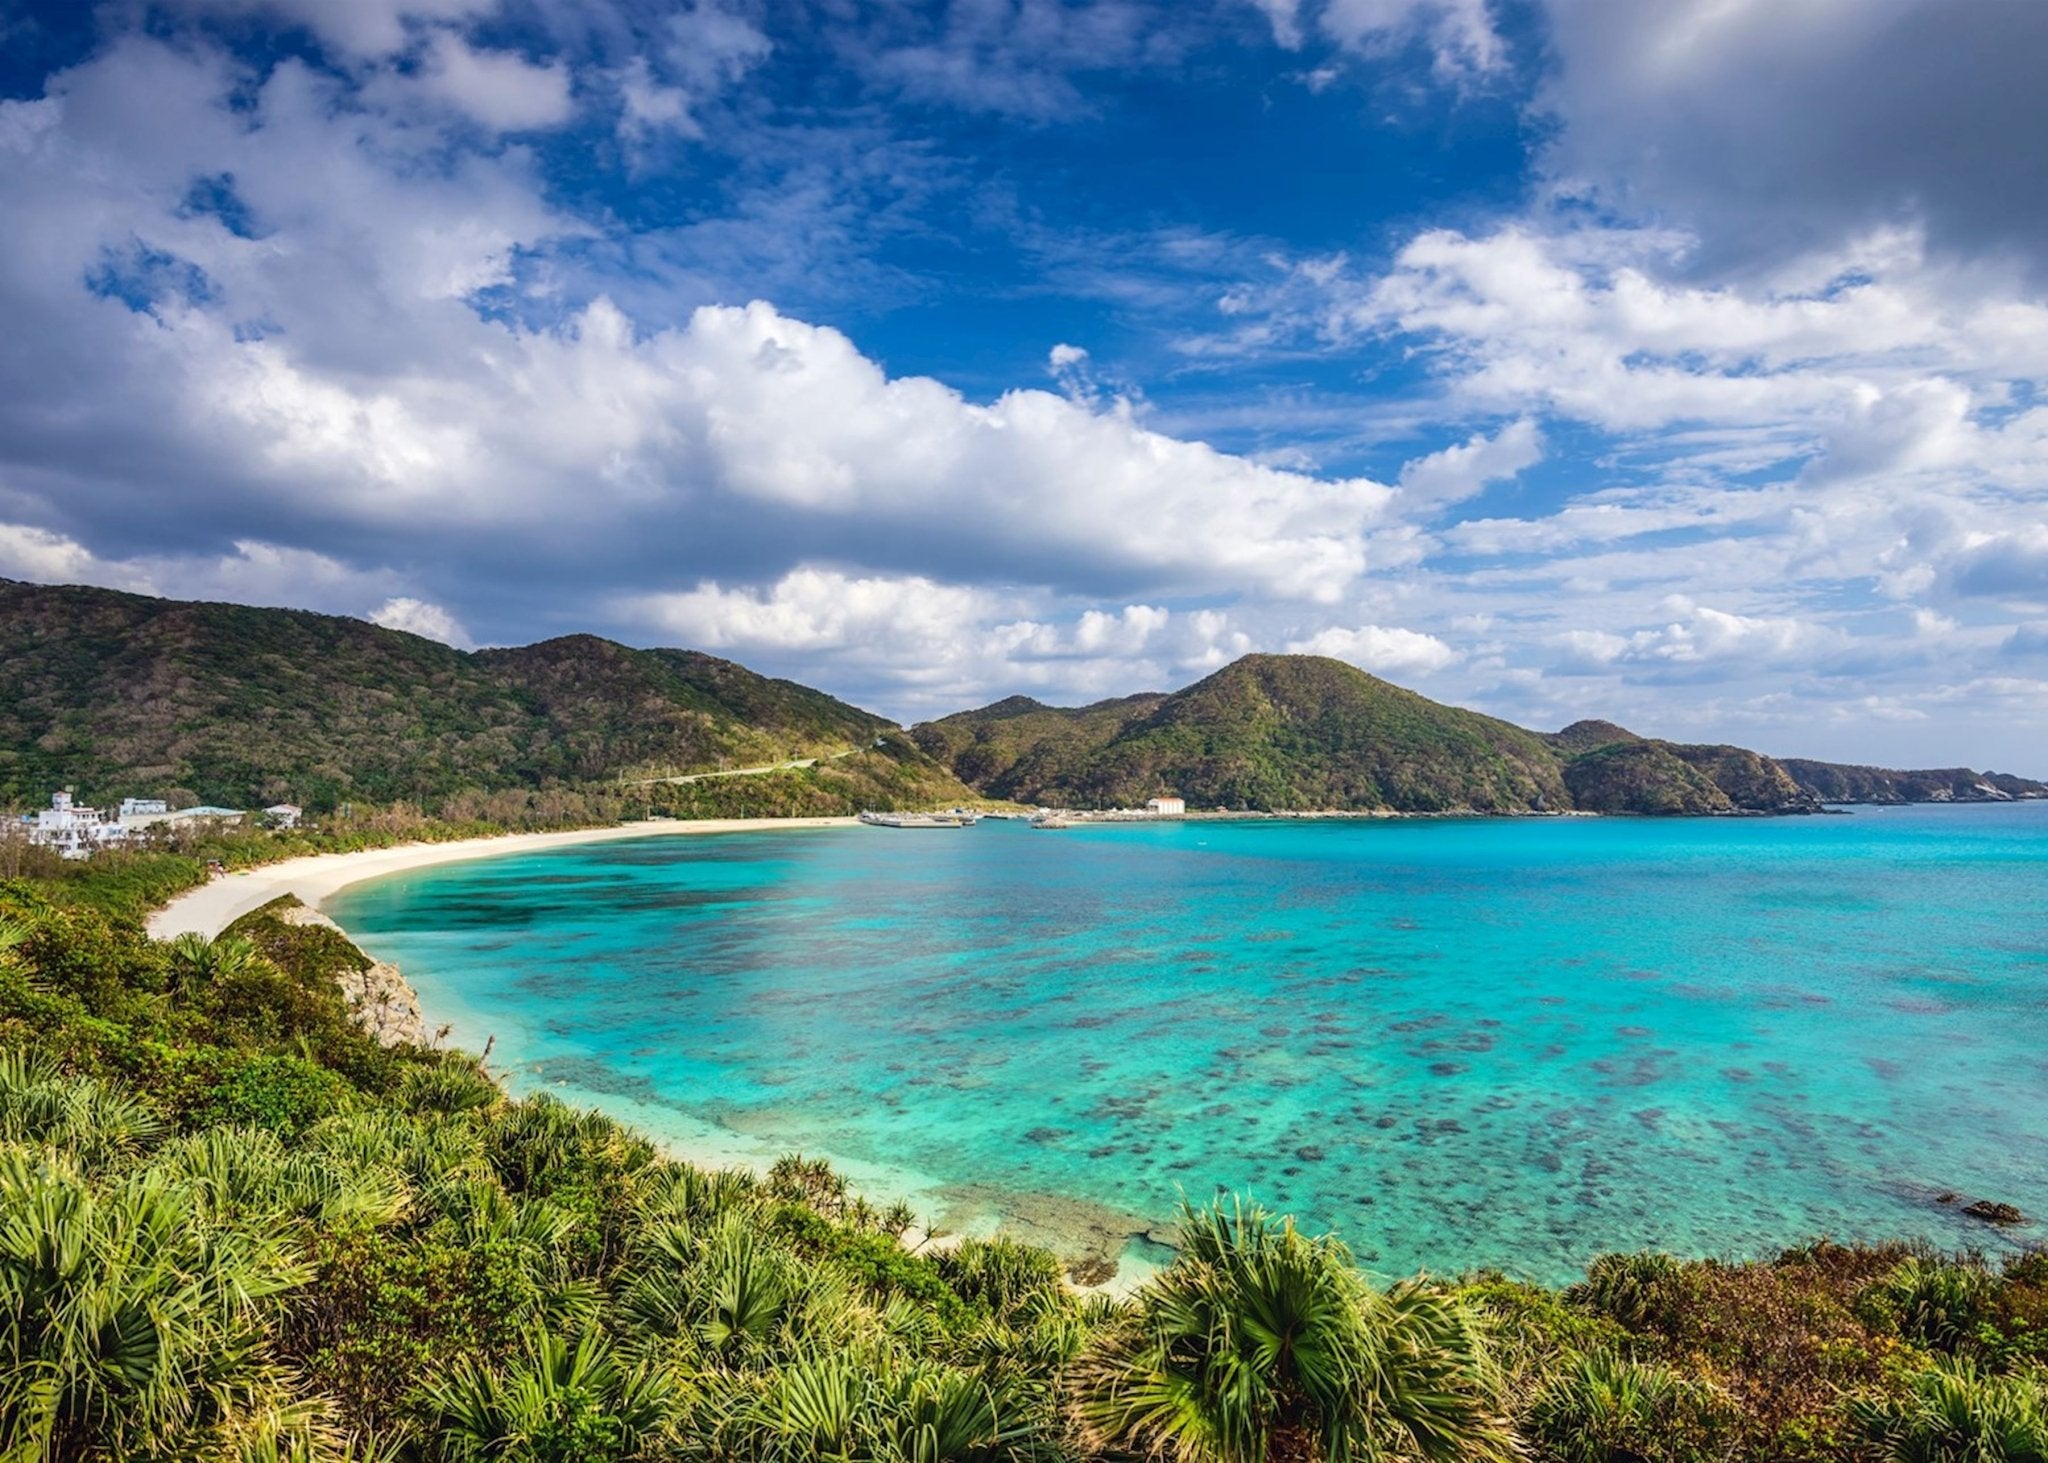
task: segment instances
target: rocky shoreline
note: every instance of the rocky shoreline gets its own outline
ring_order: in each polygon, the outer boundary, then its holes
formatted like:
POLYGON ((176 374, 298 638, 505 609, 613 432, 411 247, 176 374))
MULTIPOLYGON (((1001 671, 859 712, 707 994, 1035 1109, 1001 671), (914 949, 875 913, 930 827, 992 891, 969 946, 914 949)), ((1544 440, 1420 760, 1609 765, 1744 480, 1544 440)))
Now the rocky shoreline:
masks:
MULTIPOLYGON (((364 955, 365 968, 339 971, 335 978, 361 1027, 383 1046, 428 1045, 428 1033, 417 995, 396 966, 364 955)), ((297 902, 276 912, 278 920, 289 925, 324 927, 349 940, 345 931, 325 914, 297 902)))

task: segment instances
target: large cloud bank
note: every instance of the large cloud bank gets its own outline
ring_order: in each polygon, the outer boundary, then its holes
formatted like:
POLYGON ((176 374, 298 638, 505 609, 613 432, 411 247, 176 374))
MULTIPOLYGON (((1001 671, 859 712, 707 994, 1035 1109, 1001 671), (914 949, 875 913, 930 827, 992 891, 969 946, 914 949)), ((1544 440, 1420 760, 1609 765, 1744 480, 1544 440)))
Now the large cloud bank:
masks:
MULTIPOLYGON (((1212 371, 1298 359, 1367 380, 1398 362, 1403 384, 1360 388, 1355 407, 1407 445, 1371 473, 1308 436, 1281 451, 1220 451, 1223 418, 1160 408, 1087 349, 1058 340, 1039 376, 979 394, 886 366, 845 331, 716 283, 749 258, 766 294, 816 247, 844 248, 850 199, 793 165, 783 194, 659 239, 570 183, 577 149, 600 146, 633 179, 685 146, 764 168, 774 130, 730 120, 781 45, 758 15, 705 3, 649 21, 624 5, 541 6, 542 28, 510 34, 493 0, 193 0, 147 28, 109 6, 98 43, 0 113, 0 574, 334 609, 461 644, 583 628, 717 649, 914 717, 1022 689, 1062 699, 1177 684, 1252 648, 1333 654, 1443 696, 1545 724, 1597 711, 1676 735, 1742 736, 1787 752, 2019 761, 2048 698, 2040 626, 2048 621, 2048 322, 2026 149, 1990 145, 2042 110, 2020 63, 2040 27, 2030 8, 1906 3, 1559 5, 1544 15, 1543 68, 1525 104, 1545 125, 1525 205, 1484 222, 1415 226, 1378 258, 1159 235, 1178 295, 1129 260, 1096 266, 1090 286, 1156 307, 1163 350, 1212 371), (1977 67, 1967 89, 1913 67, 1936 20, 1977 67), (252 32, 309 38, 298 50, 251 52, 252 32)), ((1145 5, 1020 6, 1014 31, 949 8, 927 34, 861 38, 868 96, 1062 126, 1088 114, 1091 79, 1181 55, 1192 19, 1145 5)), ((1430 85, 1478 96, 1527 59, 1485 3, 1270 3, 1241 12, 1330 77, 1422 59, 1430 85)), ((1321 386, 1324 422, 1353 409, 1321 386)))

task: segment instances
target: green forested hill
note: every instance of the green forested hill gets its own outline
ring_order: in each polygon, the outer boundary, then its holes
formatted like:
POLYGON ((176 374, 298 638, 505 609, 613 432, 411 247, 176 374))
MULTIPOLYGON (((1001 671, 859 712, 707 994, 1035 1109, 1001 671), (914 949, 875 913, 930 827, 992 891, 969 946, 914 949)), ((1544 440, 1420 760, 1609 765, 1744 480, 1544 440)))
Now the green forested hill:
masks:
POLYGON ((1037 802, 1091 806, 1133 803, 1174 791, 1199 807, 1520 810, 1569 806, 1558 757, 1538 736, 1491 718, 1435 703, 1332 659, 1255 654, 1172 696, 1141 696, 1065 712, 1015 700, 920 727, 913 733, 926 750, 947 759, 962 778, 992 794, 1037 802))
POLYGON ((1889 771, 1776 759, 1733 746, 1681 744, 1643 738, 1609 721, 1586 720, 1549 735, 1431 701, 1332 659, 1254 654, 1173 695, 1142 695, 1065 711, 1018 697, 913 728, 918 744, 988 795, 1044 804, 1089 807, 1135 804, 1171 792, 1198 808, 1516 812, 1550 810, 1669 814, 1811 811, 1830 801, 1984 800, 2048 795, 2048 785, 2000 774, 1889 771))
MULTIPOLYGON (((515 649, 464 653, 427 639, 336 616, 210 603, 184 603, 87 588, 34 586, 0 581, 0 803, 40 802, 52 787, 73 783, 86 799, 173 794, 241 806, 285 799, 319 807, 339 801, 435 800, 460 791, 543 786, 767 763, 868 747, 894 724, 813 690, 688 650, 637 650, 585 635, 515 649)), ((931 767, 941 797, 960 790, 950 777, 931 767)))
MULTIPOLYGON (((2048 795, 2043 783, 1965 769, 1901 771, 1772 758, 1739 748, 1651 741, 1610 722, 1587 720, 1549 735, 1432 701, 1329 658, 1253 654, 1186 688, 1061 709, 1019 696, 898 733, 892 723, 812 689, 687 649, 636 649, 585 634, 474 654, 346 617, 0 581, 0 806, 30 806, 65 784, 91 802, 135 794, 251 807, 285 799, 321 810, 345 802, 472 808, 478 795, 605 787, 622 781, 821 758, 815 768, 673 786, 638 797, 647 810, 684 814, 849 812, 859 807, 942 806, 980 795, 1077 807, 1114 806, 1174 792, 1197 808, 1708 813, 1806 811, 1829 801, 1961 801, 2048 795)), ((630 810, 605 806, 578 815, 601 820, 630 810)))
POLYGON ((1052 708, 1025 696, 1014 696, 975 712, 963 713, 914 728, 913 735, 924 750, 950 766, 961 779, 999 796, 1009 796, 1011 787, 1038 788, 1057 780, 1063 767, 1087 762, 1128 725, 1168 699, 1160 694, 1143 694, 1072 709, 1052 708))

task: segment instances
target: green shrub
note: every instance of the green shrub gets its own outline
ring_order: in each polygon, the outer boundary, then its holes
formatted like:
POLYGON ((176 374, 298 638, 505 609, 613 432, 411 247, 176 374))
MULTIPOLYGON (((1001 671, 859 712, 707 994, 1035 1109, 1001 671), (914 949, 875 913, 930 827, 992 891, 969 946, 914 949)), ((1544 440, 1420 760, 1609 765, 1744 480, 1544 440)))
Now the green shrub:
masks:
POLYGON ((573 1343, 549 1332, 537 1331, 528 1338, 522 1356, 501 1371, 461 1358, 434 1377, 423 1391, 440 1454, 454 1463, 514 1457, 524 1463, 594 1463, 642 1457, 680 1400, 678 1383, 661 1368, 623 1364, 603 1337, 589 1332, 573 1343))
POLYGON ((240 1124, 295 1135, 320 1120, 348 1110, 357 1098, 354 1088, 340 1075, 300 1056, 284 1053, 251 1057, 221 1052, 213 1060, 219 1079, 185 1112, 185 1123, 192 1128, 240 1124))
POLYGON ((502 1357, 511 1353, 523 1328, 536 1321, 546 1306, 546 1289, 532 1272, 531 1256, 515 1243, 470 1244, 453 1230, 409 1232, 358 1223, 328 1227, 314 1234, 309 1252, 316 1276, 292 1311, 280 1337, 281 1352, 303 1369, 312 1387, 338 1398, 357 1427, 388 1427, 406 1415, 405 1399, 435 1366, 454 1356, 502 1357))
POLYGON ((211 1223, 188 1191, 149 1175, 102 1187, 59 1158, 0 1148, 0 1456, 26 1463, 67 1459, 204 1457, 212 1431, 240 1412, 260 1412, 282 1400, 260 1353, 279 1298, 309 1278, 283 1238, 272 1232, 211 1223))
POLYGON ((1049 1252, 1000 1236, 987 1240, 966 1238, 950 1251, 941 1251, 931 1257, 938 1273, 961 1298, 986 1310, 999 1319, 1008 1319, 1025 1306, 1059 1290, 1063 1278, 1059 1261, 1049 1252))
POLYGON ((2048 1385, 2039 1373, 1988 1377, 1967 1362, 1952 1362, 1909 1377, 1903 1395, 1860 1399, 1850 1404, 1850 1413, 1866 1440, 1896 1463, 2048 1463, 2048 1385))
POLYGON ((932 1307, 942 1325, 949 1330, 963 1327, 972 1319, 968 1307, 952 1289, 934 1259, 910 1254, 892 1235, 835 1224, 816 1211, 787 1201, 775 1210, 769 1222, 771 1231, 809 1259, 830 1261, 851 1280, 876 1297, 900 1295, 932 1307))
POLYGON ((1632 1332, 1674 1332, 1680 1325, 1689 1286, 1684 1266, 1670 1255, 1649 1251, 1601 1255, 1589 1267, 1586 1280, 1567 1289, 1567 1299, 1608 1317, 1632 1332))
POLYGON ((1694 1463, 1716 1456, 1716 1449, 1731 1420, 1729 1405, 1705 1385, 1686 1379, 1668 1367, 1635 1361, 1603 1349, 1569 1358, 1556 1368, 1536 1393, 1520 1421, 1545 1458, 1562 1463, 1694 1463))
POLYGON ((410 1068, 402 1079, 397 1095, 398 1105, 404 1110, 448 1115, 488 1108, 501 1100, 503 1095, 492 1080, 477 1067, 457 1058, 449 1058, 431 1064, 410 1068))
POLYGON ((1559 1292, 1509 1278, 1491 1270, 1466 1276, 1458 1286, 1458 1296, 1484 1320, 1497 1357, 1518 1394, 1525 1391, 1559 1362, 1576 1353, 1622 1348, 1629 1337, 1624 1328, 1611 1318, 1571 1303, 1559 1292))
POLYGON ((1859 1299, 1858 1310, 1872 1325, 1891 1330, 1915 1345, 1952 1355, 1971 1346, 1989 1314, 1995 1288, 1994 1279, 1978 1267, 1909 1257, 1859 1299))

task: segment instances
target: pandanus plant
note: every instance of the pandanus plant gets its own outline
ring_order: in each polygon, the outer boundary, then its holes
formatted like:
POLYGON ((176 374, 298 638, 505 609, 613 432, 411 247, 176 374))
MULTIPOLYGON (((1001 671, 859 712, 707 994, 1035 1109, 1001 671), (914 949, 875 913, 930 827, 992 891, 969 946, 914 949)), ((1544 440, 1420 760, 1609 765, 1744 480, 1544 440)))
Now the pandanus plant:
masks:
POLYGON ((1049 1443, 1030 1415, 1011 1394, 1010 1383, 967 1371, 919 1362, 891 1367, 878 1359, 828 1355, 799 1360, 774 1375, 751 1417, 742 1425, 739 1452, 785 1463, 1008 1463, 1052 1455, 1049 1443))
POLYGON ((684 1339, 721 1364, 735 1364, 760 1356, 794 1300, 794 1262, 776 1247, 760 1238, 740 1216, 732 1215, 700 1235, 679 1219, 647 1227, 633 1250, 635 1277, 621 1298, 620 1309, 634 1333, 646 1339, 684 1339))
POLYGON ((1341 1243, 1307 1237, 1253 1205, 1183 1211, 1181 1254, 1173 1266, 1141 1287, 1121 1317, 1094 1338, 1073 1371, 1074 1412, 1087 1445, 1101 1452, 1147 1455, 1190 1463, 1264 1463, 1268 1460, 1426 1459, 1426 1463, 1485 1463, 1514 1457, 1514 1442, 1497 1408, 1491 1371, 1472 1317, 1457 1303, 1417 1284, 1377 1292, 1364 1281, 1341 1243))
POLYGON ((54 1061, 22 1051, 0 1051, 0 1142, 29 1144, 66 1155, 82 1169, 95 1172, 113 1163, 133 1158, 159 1138, 167 1125, 148 1101, 122 1087, 63 1074, 54 1061))
POLYGON ((2048 1384, 2037 1374, 1987 1375, 1965 1360, 1945 1363, 1911 1377, 1904 1395, 1851 1402, 1849 1415, 1867 1440, 1894 1463, 2048 1463, 2048 1384))
POLYGON ((666 1371, 623 1363, 606 1340, 593 1330, 572 1341, 542 1329, 528 1336, 522 1358, 502 1372, 465 1358, 424 1388, 424 1400, 435 1421, 440 1450, 451 1460, 519 1459, 523 1463, 567 1463, 640 1457, 651 1447, 680 1400, 677 1385, 666 1371))
POLYGON ((1666 1367, 1625 1357, 1609 1350, 1598 1350, 1561 1360, 1528 1404, 1525 1432, 1559 1463, 1617 1463, 1621 1460, 1644 1460, 1648 1463, 1690 1463, 1713 1456, 1721 1423, 1725 1422, 1725 1401, 1706 1385, 1666 1367))
POLYGON ((214 1128, 182 1136, 165 1145, 153 1158, 149 1170, 184 1190, 209 1221, 252 1229, 271 1229, 294 1222, 326 1225, 353 1219, 379 1225, 396 1222, 409 1208, 409 1192, 400 1174, 382 1165, 344 1166, 318 1154, 288 1150, 275 1134, 260 1129, 214 1128))
POLYGON ((210 938, 195 932, 186 932, 171 940, 170 957, 171 970, 181 986, 194 987, 217 983, 244 973, 263 957, 254 943, 240 936, 225 936, 210 938))
POLYGON ((281 1239, 212 1223, 190 1192, 153 1173, 101 1191, 64 1160, 17 1149, 0 1150, 0 1456, 21 1463, 85 1456, 172 1456, 195 1450, 205 1437, 275 1399, 279 1380, 261 1355, 269 1302, 308 1277, 281 1239))

